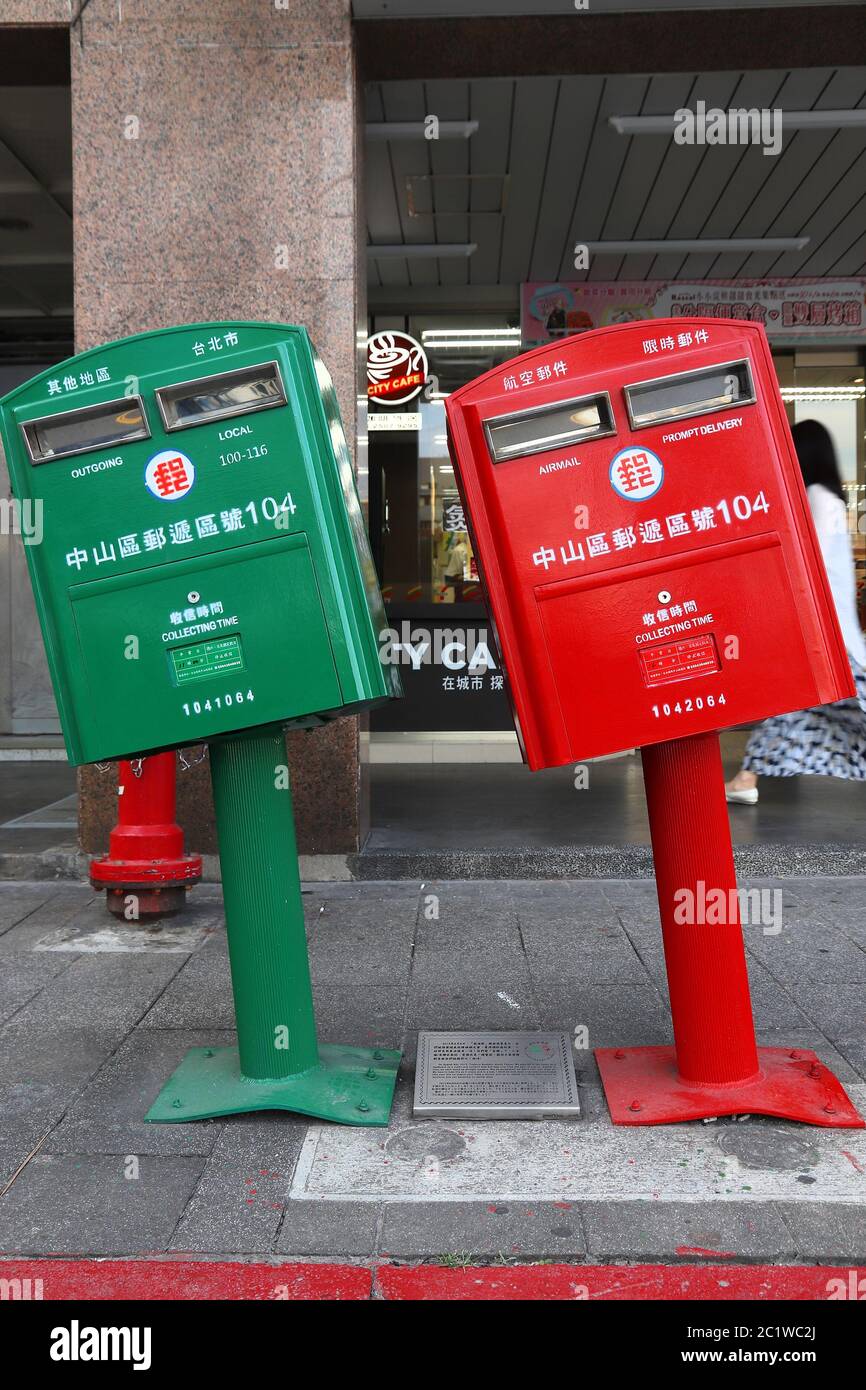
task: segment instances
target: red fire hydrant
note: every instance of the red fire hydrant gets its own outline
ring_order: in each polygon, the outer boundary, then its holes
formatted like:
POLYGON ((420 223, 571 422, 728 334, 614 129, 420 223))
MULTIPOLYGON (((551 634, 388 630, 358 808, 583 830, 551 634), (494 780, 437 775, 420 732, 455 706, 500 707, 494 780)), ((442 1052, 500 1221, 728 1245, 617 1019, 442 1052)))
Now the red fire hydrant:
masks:
POLYGON ((118 765, 118 823, 110 834, 109 851, 106 856, 91 861, 90 880, 95 890, 106 889, 106 906, 114 915, 136 920, 141 917, 163 916, 184 909, 186 890, 199 882, 202 875, 202 856, 185 854, 183 833, 176 821, 176 774, 175 753, 171 751, 133 761, 121 760, 118 765))

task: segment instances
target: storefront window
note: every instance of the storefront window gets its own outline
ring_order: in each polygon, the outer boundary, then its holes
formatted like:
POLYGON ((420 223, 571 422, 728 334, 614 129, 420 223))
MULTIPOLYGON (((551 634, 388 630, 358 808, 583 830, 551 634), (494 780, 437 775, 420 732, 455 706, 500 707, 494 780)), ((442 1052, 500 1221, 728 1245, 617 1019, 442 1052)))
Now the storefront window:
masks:
POLYGON ((410 658, 402 666, 406 699, 372 713, 371 728, 375 731, 511 731, 513 722, 484 605, 477 567, 447 444, 444 397, 520 351, 520 330, 503 319, 436 317, 373 318, 370 333, 398 329, 422 343, 428 360, 428 387, 423 396, 396 411, 373 401, 369 407, 369 520, 372 546, 380 577, 390 626, 418 652, 417 666, 410 658), (439 647, 439 659, 432 659, 432 649, 439 647))
POLYGON ((369 414, 377 416, 369 431, 370 525, 372 540, 387 603, 420 602, 439 604, 480 604, 479 576, 448 451, 443 400, 447 394, 520 352, 519 327, 499 321, 473 320, 409 316, 404 320, 374 319, 370 332, 397 327, 423 343, 429 364, 429 391, 400 414, 372 402, 369 414), (406 415, 416 418, 415 427, 407 428, 406 415))
POLYGON ((816 349, 774 352, 774 360, 790 424, 807 419, 816 419, 826 427, 834 440, 849 514, 849 527, 854 553, 859 607, 863 610, 866 590, 866 391, 862 350, 858 348, 844 349, 816 349))

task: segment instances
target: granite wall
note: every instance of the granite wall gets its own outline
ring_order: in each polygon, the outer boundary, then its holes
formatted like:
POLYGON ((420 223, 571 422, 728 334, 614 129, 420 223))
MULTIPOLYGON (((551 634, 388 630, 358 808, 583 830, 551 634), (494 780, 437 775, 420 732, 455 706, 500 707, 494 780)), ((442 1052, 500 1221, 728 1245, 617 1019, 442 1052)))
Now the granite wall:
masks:
MULTIPOLYGON (((360 100, 348 0, 206 0, 91 0, 72 35, 76 343, 80 350, 117 337, 180 322, 213 319, 265 319, 306 324, 332 374, 351 441, 362 369, 357 334, 366 327, 366 268, 362 258, 360 100)), ((289 743, 300 850, 307 853, 352 853, 365 835, 358 720, 344 719, 326 729, 291 735, 289 743)), ((216 849, 207 762, 179 778, 179 815, 190 849, 207 852, 216 849)), ((91 851, 104 845, 115 813, 114 778, 86 768, 80 776, 82 847, 91 851)))

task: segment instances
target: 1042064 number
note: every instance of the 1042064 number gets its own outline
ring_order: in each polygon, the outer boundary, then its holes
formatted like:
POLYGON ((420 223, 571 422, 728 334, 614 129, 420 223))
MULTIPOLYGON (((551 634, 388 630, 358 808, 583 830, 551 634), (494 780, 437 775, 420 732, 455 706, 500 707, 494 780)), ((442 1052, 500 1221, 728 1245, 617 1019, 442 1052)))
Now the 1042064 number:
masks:
POLYGON ((664 718, 712 709, 726 704, 726 698, 724 692, 717 694, 710 694, 705 696, 689 697, 671 703, 653 704, 651 708, 655 718, 664 718))
POLYGON ((200 701, 185 702, 182 706, 184 714, 188 717, 194 717, 210 712, 217 712, 237 705, 254 701, 255 695, 251 688, 245 691, 241 690, 226 693, 221 696, 209 697, 200 701))

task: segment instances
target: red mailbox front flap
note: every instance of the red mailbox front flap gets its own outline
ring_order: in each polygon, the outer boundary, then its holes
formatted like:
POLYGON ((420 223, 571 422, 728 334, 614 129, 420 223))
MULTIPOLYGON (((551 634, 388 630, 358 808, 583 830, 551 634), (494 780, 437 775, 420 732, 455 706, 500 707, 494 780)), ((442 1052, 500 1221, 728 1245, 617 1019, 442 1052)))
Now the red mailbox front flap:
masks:
POLYGON ((570 732, 570 758, 588 756, 580 744, 581 731, 586 729, 593 755, 621 751, 625 729, 630 747, 678 736, 691 717, 706 717, 720 727, 730 722, 729 709, 737 708, 737 722, 763 719, 772 711, 773 671, 782 663, 795 703, 802 708, 816 704, 818 694, 797 615, 779 535, 770 533, 717 545, 682 557, 679 566, 660 559, 634 564, 623 574, 612 572, 541 586, 535 590, 550 666, 564 721, 570 732), (670 608, 699 609, 694 615, 635 630, 635 615, 657 609, 661 584, 670 608), (752 579, 746 591, 737 580, 746 564, 752 579))
POLYGON ((852 694, 850 673, 763 329, 752 323, 681 319, 633 324, 577 335, 527 353, 454 393, 446 402, 452 453, 529 763, 539 767, 741 722, 852 694), (665 727, 652 709, 672 669, 683 697, 680 728, 665 727), (724 700, 708 698, 713 680, 724 700))

